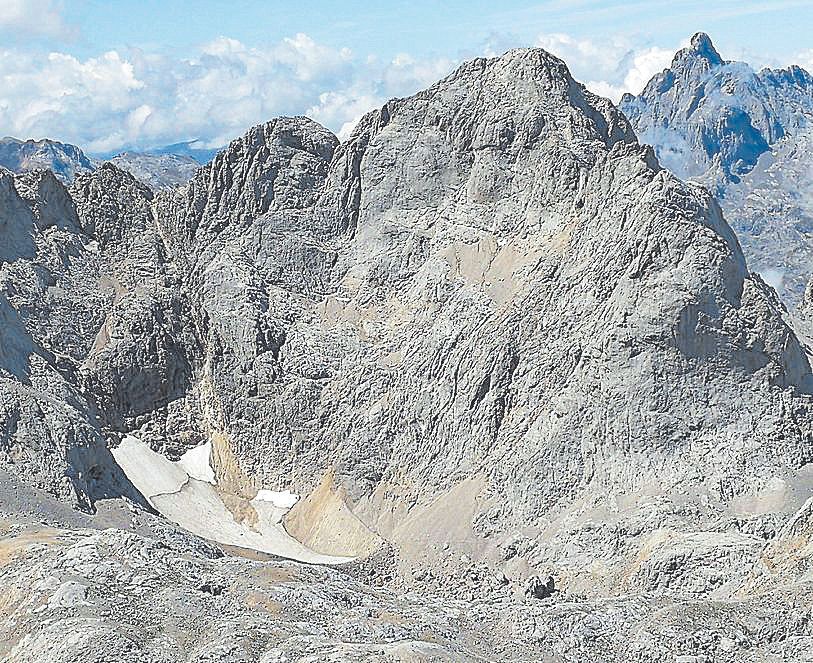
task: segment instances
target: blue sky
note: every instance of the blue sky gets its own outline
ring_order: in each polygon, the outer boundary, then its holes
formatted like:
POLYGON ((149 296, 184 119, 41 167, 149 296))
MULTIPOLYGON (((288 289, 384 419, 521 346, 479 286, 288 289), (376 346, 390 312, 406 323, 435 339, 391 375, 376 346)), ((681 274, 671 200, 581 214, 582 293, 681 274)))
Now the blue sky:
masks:
POLYGON ((128 45, 181 52, 223 35, 254 45, 273 43, 303 31, 319 43, 387 56, 406 51, 416 56, 435 54, 452 55, 476 51, 479 45, 496 35, 530 45, 539 33, 566 33, 579 38, 603 39, 611 35, 629 35, 663 45, 674 44, 700 30, 710 33, 721 50, 787 57, 813 46, 813 3, 809 0, 691 0, 687 1, 551 0, 544 2, 508 0, 501 2, 478 0, 390 2, 311 0, 282 1, 236 0, 229 2, 206 0, 193 2, 176 0, 76 0, 64 3, 65 22, 79 27, 82 36, 72 45, 74 51, 87 55, 128 45))
POLYGON ((667 65, 673 53, 697 30, 707 31, 725 58, 747 60, 756 66, 813 65, 813 3, 809 0, 687 0, 682 2, 597 0, 401 2, 235 0, 231 2, 163 0, 0 0, 0 133, 25 138, 47 136, 77 143, 99 154, 130 147, 144 148, 195 138, 211 146, 222 144, 252 125, 279 114, 309 114, 342 136, 362 114, 390 97, 411 94, 449 72, 464 58, 497 54, 514 46, 542 46, 564 58, 576 77, 598 93, 617 99, 623 91, 638 92, 649 77, 667 65))

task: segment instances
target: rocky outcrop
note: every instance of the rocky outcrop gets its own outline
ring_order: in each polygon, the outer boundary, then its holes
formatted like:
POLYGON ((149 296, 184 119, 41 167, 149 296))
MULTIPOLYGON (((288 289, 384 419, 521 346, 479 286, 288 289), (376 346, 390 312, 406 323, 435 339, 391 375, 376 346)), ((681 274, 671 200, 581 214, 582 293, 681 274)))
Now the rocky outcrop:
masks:
MULTIPOLYGON (((74 482, 58 495, 87 502, 115 484, 107 448, 128 433, 173 459, 200 442, 209 442, 216 485, 206 493, 251 527, 246 506, 262 489, 303 495, 288 517, 289 530, 320 553, 365 557, 344 570, 295 571, 295 577, 325 585, 318 598, 285 582, 251 604, 247 584, 272 567, 227 560, 220 565, 122 533, 68 534, 70 551, 56 549, 37 558, 51 586, 13 600, 26 611, 27 641, 9 639, 20 652, 49 647, 53 625, 38 616, 51 609, 59 619, 108 615, 159 583, 163 593, 119 620, 100 651, 118 657, 133 640, 177 660, 196 656, 245 658, 330 655, 563 658, 657 660, 692 657, 744 660, 809 649, 805 610, 780 593, 768 604, 729 602, 753 576, 767 539, 792 537, 787 523, 800 509, 813 450, 812 375, 806 351, 774 291, 749 269, 739 243, 709 191, 665 171, 620 111, 573 80, 563 62, 537 48, 467 63, 431 88, 366 115, 345 144, 308 118, 279 118, 249 131, 197 173, 187 186, 156 194, 111 164, 76 179, 68 194, 53 178, 0 175, 2 251, 4 398, 27 388, 70 413, 70 426, 52 415, 27 418, 51 427, 50 438, 14 423, 27 419, 8 410, 4 459, 22 480, 74 482), (434 598, 419 601, 367 594, 347 573, 402 590, 433 587, 434 598), (396 631, 369 620, 371 605, 387 605, 390 626, 425 614, 428 621, 396 631), (799 641, 774 624, 779 609, 799 620, 799 641), (284 616, 276 643, 255 605, 284 616), (43 440, 60 462, 42 463, 32 440, 43 440), (192 605, 205 627, 192 629, 178 606, 192 605), (391 651, 383 640, 411 643, 405 651, 391 651), (421 645, 442 632, 442 649, 421 645), (119 578, 148 578, 121 588, 119 578), (347 646, 347 631, 366 645, 347 646), (76 450, 92 449, 94 464, 76 450)), ((698 72, 724 66, 709 43, 700 37, 682 59, 699 58, 698 72)), ((91 640, 99 632, 86 621, 80 636, 91 640)))
POLYGON ((90 237, 83 232, 75 207, 65 187, 49 172, 37 171, 14 178, 9 174, 0 174, 0 205, 2 209, 3 252, 0 258, 0 310, 3 320, 0 348, 0 418, 2 425, 0 460, 26 482, 91 510, 94 500, 109 495, 133 495, 133 491, 110 455, 94 409, 78 382, 79 365, 88 353, 103 317, 106 298, 97 281, 99 262, 90 237))
POLYGON ((372 661, 557 661, 561 660, 658 662, 803 660, 810 655, 813 635, 808 606, 789 597, 749 598, 734 602, 686 600, 672 602, 656 596, 626 596, 591 604, 573 595, 515 602, 507 591, 493 591, 485 596, 468 599, 391 592, 332 569, 275 560, 261 562, 231 557, 215 557, 187 544, 161 545, 154 540, 119 530, 73 530, 30 526, 3 532, 0 544, 4 596, 0 608, 0 656, 11 663, 66 663, 85 659, 183 662, 192 660, 272 663, 285 660, 372 661))
POLYGON ((197 329, 191 323, 190 304, 184 296, 182 279, 171 259, 153 210, 153 193, 130 174, 107 162, 95 173, 77 178, 71 189, 82 225, 95 239, 100 257, 99 281, 111 296, 103 322, 98 328, 93 343, 81 365, 83 388, 93 399, 108 433, 124 433, 138 429, 140 436, 175 458, 185 449, 201 441, 197 410, 186 398, 191 388, 193 363, 201 355, 197 329))

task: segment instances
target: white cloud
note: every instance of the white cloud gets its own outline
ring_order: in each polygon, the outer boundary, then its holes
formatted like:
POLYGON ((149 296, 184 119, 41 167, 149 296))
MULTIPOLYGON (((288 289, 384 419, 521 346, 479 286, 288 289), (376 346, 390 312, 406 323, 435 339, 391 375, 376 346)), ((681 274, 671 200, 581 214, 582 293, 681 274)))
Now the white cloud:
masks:
POLYGON ((797 54, 792 64, 797 64, 807 70, 808 72, 813 73, 813 49, 810 49, 797 54))
POLYGON ((590 40, 584 39, 580 40, 566 34, 554 33, 556 34, 541 34, 537 39, 537 45, 565 60, 571 68, 586 68, 591 67, 603 74, 612 72, 616 67, 620 58, 619 51, 623 52, 625 49, 623 45, 616 43, 605 44, 600 46, 590 40))
POLYGON ((652 47, 634 54, 632 65, 626 73, 624 80, 624 92, 640 93, 652 77, 669 66, 676 51, 652 47))
POLYGON ((0 124, 7 133, 22 137, 63 136, 80 137, 90 144, 99 141, 113 143, 127 135, 119 126, 121 118, 138 106, 137 95, 144 87, 144 83, 136 78, 133 65, 112 51, 83 62, 69 55, 53 53, 42 56, 27 55, 13 50, 1 50, 0 55, 0 124))
POLYGON ((542 34, 537 39, 537 44, 564 60, 576 79, 584 82, 591 91, 618 102, 624 92, 640 93, 650 79, 669 65, 677 48, 688 45, 687 41, 672 49, 638 45, 625 38, 618 37, 599 42, 586 39, 577 39, 565 34, 542 34))
POLYGON ((365 113, 374 108, 381 106, 387 100, 371 92, 363 90, 349 90, 343 91, 326 92, 319 95, 318 103, 307 109, 304 114, 326 126, 336 128, 337 136, 342 140, 346 140, 351 134, 354 127, 365 113))
MULTIPOLYGON (((428 86, 452 71, 459 61, 449 57, 418 58, 403 52, 386 61, 321 44, 304 34, 298 34, 264 48, 251 47, 235 39, 220 37, 182 58, 138 50, 112 51, 83 60, 64 53, 38 53, 11 48, 0 50, 0 124, 4 132, 22 138, 50 137, 75 143, 95 154, 130 148, 143 148, 196 139, 208 147, 220 147, 252 126, 276 116, 306 114, 346 138, 362 115, 390 98, 409 95, 428 86)), ((559 34, 539 36, 538 44, 565 59, 575 77, 600 94, 617 100, 623 91, 639 92, 649 77, 667 65, 674 51, 637 45, 623 39, 595 42, 559 34)), ((472 54, 494 55, 497 44, 493 39, 472 54)))
POLYGON ((639 94, 653 76, 668 67, 674 55, 674 51, 653 47, 634 54, 631 58, 631 62, 624 73, 623 81, 617 85, 607 81, 588 81, 584 83, 589 89, 597 94, 610 98, 613 102, 618 103, 624 93, 629 92, 635 94, 639 94))
POLYGON ((199 138, 209 147, 221 146, 253 125, 279 115, 306 114, 346 136, 361 116, 392 97, 411 94, 450 72, 455 63, 449 59, 419 60, 403 54, 383 64, 374 58, 356 58, 349 49, 336 49, 320 44, 302 33, 264 49, 253 48, 224 36, 202 46, 192 57, 177 59, 136 50, 124 54, 114 51, 84 61, 63 53, 37 54, 12 49, 0 50, 0 124, 6 132, 24 138, 52 137, 78 144, 92 152, 101 153, 129 147, 147 147, 199 138))
POLYGON ((65 24, 61 14, 61 8, 51 0, 0 0, 0 30, 13 34, 29 36, 29 35, 51 37, 66 37, 71 35, 73 31, 65 24))

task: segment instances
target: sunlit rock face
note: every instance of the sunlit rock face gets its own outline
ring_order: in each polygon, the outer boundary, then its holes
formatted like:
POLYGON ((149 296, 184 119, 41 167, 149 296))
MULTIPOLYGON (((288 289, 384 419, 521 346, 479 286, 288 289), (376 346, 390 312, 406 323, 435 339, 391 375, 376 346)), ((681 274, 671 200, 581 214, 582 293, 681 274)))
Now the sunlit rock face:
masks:
POLYGON ((710 188, 720 199, 727 219, 738 235, 751 269, 760 273, 790 307, 798 305, 811 272, 813 239, 813 159, 810 148, 813 137, 813 77, 799 66, 755 71, 745 63, 723 60, 707 35, 700 33, 692 37, 691 46, 678 52, 669 68, 654 77, 639 96, 625 95, 620 106, 632 123, 641 141, 653 146, 662 165, 683 178, 695 178, 710 188))
POLYGON ((197 175, 184 193, 158 197, 158 216, 176 263, 184 265, 184 286, 201 346, 192 388, 197 395, 204 436, 212 437, 214 471, 246 499, 263 486, 314 495, 293 509, 289 526, 321 551, 355 555, 380 536, 399 551, 402 565, 438 563, 447 538, 466 556, 497 557, 525 527, 524 555, 542 563, 561 559, 561 547, 581 541, 564 564, 577 579, 607 544, 605 530, 567 520, 574 505, 597 517, 609 508, 623 533, 612 545, 631 556, 649 533, 666 523, 701 531, 728 510, 731 500, 757 492, 773 477, 790 477, 809 457, 808 424, 787 427, 782 409, 798 406, 806 423, 810 371, 803 348, 780 316, 781 306, 761 279, 750 275, 738 244, 709 193, 662 170, 615 107, 574 83, 563 63, 540 50, 519 50, 498 59, 471 62, 428 90, 369 114, 344 145, 309 119, 280 119, 252 130, 197 175))
MULTIPOLYGON (((136 533, 28 529, 12 546, 26 552, 0 580, 15 591, 5 604, 29 616, 6 633, 6 653, 54 651, 54 631, 78 616, 77 639, 60 643, 66 661, 82 646, 114 658, 130 648, 145 660, 274 660, 359 656, 374 660, 518 658, 646 661, 686 657, 802 655, 810 648, 809 599, 795 588, 805 581, 809 504, 813 450, 810 363, 773 290, 750 270, 736 237, 710 192, 665 170, 620 111, 573 80, 563 62, 537 48, 468 62, 431 88, 367 114, 345 143, 308 118, 278 118, 250 130, 197 172, 186 186, 157 193, 111 163, 76 178, 68 191, 50 174, 0 175, 1 234, 0 300, 3 419, 0 461, 22 496, 36 488, 100 514, 81 525, 111 523, 109 497, 127 495, 135 503, 115 523, 136 533), (146 510, 147 503, 189 529, 232 546, 274 553, 296 549, 300 559, 357 558, 335 570, 226 558, 146 510), (109 639, 98 638, 101 617, 121 615, 109 639), (272 512, 265 497, 301 495, 272 512), (30 563, 44 580, 30 590, 30 563), (797 624, 793 642, 777 622, 797 624)), ((706 74, 724 65, 709 42, 699 36, 688 54, 706 74)))

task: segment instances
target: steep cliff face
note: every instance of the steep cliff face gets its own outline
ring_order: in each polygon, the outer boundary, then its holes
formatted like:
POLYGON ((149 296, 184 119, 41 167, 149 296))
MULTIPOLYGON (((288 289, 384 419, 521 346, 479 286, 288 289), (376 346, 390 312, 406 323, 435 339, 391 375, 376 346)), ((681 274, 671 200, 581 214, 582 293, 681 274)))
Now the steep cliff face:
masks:
POLYGON ((195 405, 186 401, 192 379, 193 363, 200 355, 197 330, 190 322, 189 303, 184 296, 182 275, 171 259, 153 210, 153 193, 130 174, 108 163, 91 174, 78 177, 71 189, 82 227, 94 238, 99 256, 99 283, 109 294, 102 324, 98 327, 91 347, 83 359, 80 372, 83 388, 98 406, 100 421, 116 441, 122 434, 135 431, 161 451, 175 458, 184 449, 201 441, 195 405))
POLYGON ((813 77, 801 67, 755 71, 745 63, 723 61, 706 34, 700 33, 692 38, 691 46, 678 52, 669 68, 654 77, 639 96, 625 95, 620 106, 632 123, 642 143, 652 144, 662 165, 684 178, 696 178, 719 196, 728 221, 738 234, 752 270, 762 273, 789 306, 797 306, 811 272, 811 218, 813 203, 808 192, 813 185, 810 150, 813 109, 813 77))
MULTIPOLYGON (((182 188, 156 193, 110 163, 76 178, 69 191, 47 171, 0 178, 0 482, 10 471, 17 501, 25 502, 37 486, 88 510, 103 496, 139 498, 108 451, 153 463, 136 468, 155 507, 183 491, 200 519, 233 525, 231 543, 271 532, 285 510, 262 500, 303 496, 284 521, 289 534, 319 553, 362 558, 340 570, 230 559, 135 507, 116 517, 135 533, 45 530, 23 517, 0 542, 1 586, 9 591, 0 611, 0 651, 14 660, 73 660, 79 651, 115 658, 278 660, 286 656, 467 659, 658 660, 689 656, 725 661, 804 656, 810 650, 808 580, 813 384, 808 356, 774 291, 750 271, 736 237, 707 189, 678 180, 641 144, 623 113, 573 80, 563 62, 537 48, 470 62, 429 89, 368 114, 345 144, 308 118, 277 118, 236 140, 182 188), (423 591, 393 595, 370 584, 423 591)), ((701 38, 680 59, 695 58, 695 74, 726 66, 701 38)))
POLYGON ((91 348, 109 299, 98 278, 100 262, 96 243, 83 229, 74 204, 65 187, 48 171, 36 171, 15 177, 8 173, 0 174, 3 246, 0 267, 0 308, 3 320, 0 348, 2 359, 2 411, 3 431, 0 456, 9 469, 25 481, 89 510, 95 498, 134 494, 110 455, 90 396, 80 387, 79 367, 91 348))
POLYGON ((305 118, 281 118, 251 130, 198 172, 184 192, 165 195, 158 200, 159 220, 177 263, 184 266, 184 290, 192 307, 192 319, 201 336, 201 353, 195 385, 202 413, 201 426, 214 441, 215 462, 225 484, 249 498, 262 486, 262 477, 255 479, 250 467, 241 467, 233 463, 233 451, 275 439, 279 422, 293 416, 300 406, 294 398, 290 403, 270 403, 270 397, 283 388, 278 354, 286 339, 286 329, 316 297, 327 289, 336 252, 329 244, 338 231, 332 225, 338 216, 314 212, 338 140, 324 128, 305 118), (280 414, 267 416, 268 407, 280 407, 280 414))
MULTIPOLYGON (((773 478, 788 477, 811 458, 808 401, 810 370, 803 348, 781 317, 781 306, 762 280, 749 274, 737 241, 709 194, 661 170, 650 149, 639 146, 627 121, 614 107, 573 81, 562 62, 539 50, 520 50, 492 60, 475 60, 423 93, 391 103, 364 118, 349 141, 341 146, 324 129, 305 119, 281 119, 255 129, 198 173, 184 196, 160 198, 158 219, 174 238, 177 262, 185 261, 195 320, 203 339, 203 361, 197 379, 206 429, 215 441, 214 467, 238 491, 250 496, 258 487, 315 489, 320 497, 308 501, 306 519, 326 518, 340 501, 348 528, 358 530, 358 521, 412 558, 429 554, 414 543, 416 531, 432 532, 420 546, 429 549, 455 536, 467 554, 501 554, 516 527, 534 530, 526 549, 546 559, 558 546, 547 541, 574 504, 589 510, 616 509, 619 498, 635 509, 655 509, 644 530, 672 522, 700 529, 726 511, 731 500, 753 493, 773 478), (453 514, 455 534, 432 527, 438 510, 453 514), (681 503, 689 490, 708 508, 687 511, 681 503), (790 426, 787 411, 799 413, 790 426)), ((614 544, 629 553, 642 543, 640 526, 614 544)), ((592 535, 571 533, 588 541, 573 565, 588 565, 592 535)), ((323 529, 312 543, 342 538, 323 529)), ((302 527, 303 513, 293 514, 290 527, 302 527)))

